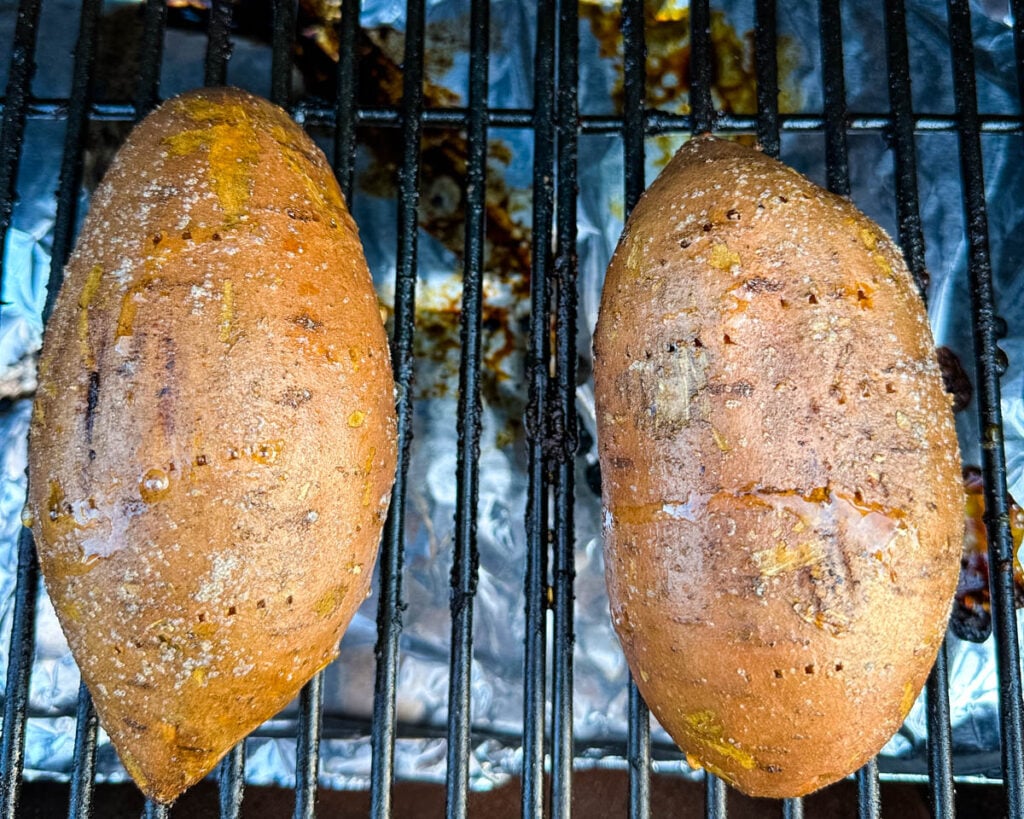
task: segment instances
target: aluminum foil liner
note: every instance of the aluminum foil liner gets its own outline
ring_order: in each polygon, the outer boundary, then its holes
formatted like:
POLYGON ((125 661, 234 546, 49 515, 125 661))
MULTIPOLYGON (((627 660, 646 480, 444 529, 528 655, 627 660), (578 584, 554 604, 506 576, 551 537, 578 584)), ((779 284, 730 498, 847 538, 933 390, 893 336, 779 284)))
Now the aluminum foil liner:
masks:
MULTIPOLYGON (((522 422, 525 334, 527 326, 532 133, 492 128, 488 188, 488 264, 485 276, 484 408, 478 521, 480 564, 472 670, 472 786, 485 789, 521 771, 524 604, 526 453, 522 422)), ((407 601, 398 684, 399 739, 396 745, 396 774, 404 779, 443 780, 450 634, 449 599, 457 446, 453 422, 457 383, 461 234, 461 183, 426 133, 417 304, 416 397, 405 532, 407 601)), ((610 625, 603 573, 589 352, 604 270, 623 225, 622 148, 618 137, 588 134, 579 140, 580 385, 577 394, 583 445, 578 455, 574 724, 579 766, 623 766, 627 717, 627 667, 610 625)), ((64 125, 32 120, 27 128, 13 222, 4 251, 0 322, 0 677, 6 674, 35 351, 39 343, 64 125)), ((1001 343, 1010 364, 1001 384, 1011 493, 1024 499, 1024 330, 1016 306, 1023 304, 1024 219, 1015 194, 1024 188, 1019 135, 986 134, 983 140, 996 297, 1010 332, 1001 343)), ((963 214, 955 133, 927 133, 916 137, 922 213, 931 279, 929 312, 936 338, 969 363, 972 359, 963 214)), ((361 788, 368 784, 377 592, 359 610, 342 644, 341 658, 327 670, 320 781, 330 787, 361 788)), ((26 741, 26 777, 65 778, 71 766, 78 674, 46 596, 40 597, 26 741)), ((992 641, 976 645, 948 638, 955 773, 999 776, 998 687, 992 641)), ((353 206, 383 305, 391 305, 395 267, 394 171, 384 137, 361 144, 353 206)), ((533 4, 493 0, 490 105, 524 109, 532 104, 533 4)), ((915 111, 945 115, 954 110, 944 2, 917 0, 907 3, 915 111)), ((779 3, 781 103, 785 112, 822 110, 817 3, 779 3)), ((843 5, 847 95, 851 112, 888 111, 881 4, 843 5)), ((1012 34, 1006 1, 972 2, 981 111, 1017 114, 1012 34)), ((584 114, 614 113, 620 92, 614 4, 582 0, 580 105, 584 114)), ((464 102, 467 87, 468 1, 432 0, 428 5, 428 102, 464 102)), ((715 101, 738 113, 753 113, 752 2, 718 0, 711 30, 722 62, 715 101)), ((852 199, 891 234, 896 234, 892 154, 878 132, 849 134, 852 199)), ((43 5, 34 93, 42 98, 68 96, 77 0, 46 0, 43 5)), ((246 779, 255 784, 294 785, 294 709, 288 709, 247 740, 246 779)), ((651 102, 671 111, 686 110, 671 55, 679 53, 685 4, 659 0, 647 34, 652 54, 665 57, 652 80, 651 102)), ((168 29, 160 93, 167 96, 200 83, 205 36, 172 28, 168 29)), ((884 773, 926 774, 926 712, 920 700, 879 759, 884 773)), ((379 58, 400 61, 404 5, 396 0, 364 0, 361 21, 379 58)), ((264 95, 269 91, 269 47, 258 39, 236 36, 228 81, 264 95)), ((820 183, 824 181, 824 139, 821 133, 786 132, 781 158, 820 183)), ((693 775, 663 730, 654 726, 655 768, 693 775)), ((974 404, 957 417, 965 463, 979 462, 974 404)), ((647 181, 651 181, 682 137, 652 137, 647 142, 647 181)), ((102 731, 96 766, 98 781, 124 781, 126 776, 102 731)), ((9 54, 17 3, 0 0, 0 54, 9 54)), ((457 147, 459 136, 434 136, 457 147)))

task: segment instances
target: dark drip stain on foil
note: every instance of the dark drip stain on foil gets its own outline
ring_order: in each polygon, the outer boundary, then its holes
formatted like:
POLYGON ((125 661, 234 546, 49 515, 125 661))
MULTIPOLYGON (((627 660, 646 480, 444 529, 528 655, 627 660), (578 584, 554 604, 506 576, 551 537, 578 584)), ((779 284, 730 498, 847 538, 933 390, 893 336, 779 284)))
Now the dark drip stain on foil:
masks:
MULTIPOLYGON (((960 574, 950 625, 956 637, 974 642, 983 642, 991 634, 991 605, 987 532, 984 521, 985 505, 981 470, 975 466, 965 466, 964 471, 965 505, 966 524, 960 574)), ((1024 572, 1017 556, 1024 537, 1024 510, 1010 496, 1008 505, 1014 555, 1014 591, 1015 603, 1018 608, 1024 607, 1024 572)))
MULTIPOLYGON (((499 139, 488 140, 482 327, 483 333, 483 399, 502 406, 513 420, 522 410, 521 385, 528 323, 531 254, 531 191, 507 184, 505 171, 515 159, 509 144, 499 139)), ((466 206, 464 184, 470 149, 464 132, 427 128, 422 133, 419 226, 454 255, 461 267, 464 256, 466 206)), ((417 398, 453 396, 457 389, 460 343, 461 290, 456 281, 436 283, 422 282, 417 298, 414 350, 419 365, 416 381, 417 398)), ((311 95, 333 100, 339 46, 336 26, 341 14, 339 0, 301 0, 296 60, 311 95)), ((359 84, 357 102, 361 106, 393 107, 401 103, 404 33, 385 26, 358 31, 359 84)), ((442 84, 442 78, 453 67, 453 55, 468 50, 468 17, 426 25, 424 103, 428 109, 462 105, 460 96, 442 84)), ((357 181, 364 192, 383 198, 394 198, 403 148, 399 130, 382 128, 361 132, 359 141, 369 152, 372 161, 357 181)))
MULTIPOLYGON (((646 101, 648 106, 671 113, 690 114, 690 9, 686 0, 648 0, 644 5, 646 60, 646 101)), ((726 114, 752 115, 757 112, 756 77, 754 62, 754 36, 752 31, 740 33, 722 11, 712 9, 710 21, 710 37, 712 53, 712 93, 716 110, 726 114)), ((598 0, 582 0, 579 15, 587 21, 598 44, 600 57, 612 61, 616 77, 611 96, 617 112, 622 110, 624 95, 622 75, 623 53, 622 23, 620 9, 598 0)), ((779 106, 781 113, 797 110, 801 103, 799 91, 790 79, 793 68, 799 63, 799 51, 793 40, 783 35, 778 38, 778 58, 780 87, 779 106)), ((668 137, 660 136, 655 139, 662 153, 658 160, 659 166, 668 162, 677 143, 668 137)), ((739 140, 753 144, 753 137, 741 136, 739 140)))

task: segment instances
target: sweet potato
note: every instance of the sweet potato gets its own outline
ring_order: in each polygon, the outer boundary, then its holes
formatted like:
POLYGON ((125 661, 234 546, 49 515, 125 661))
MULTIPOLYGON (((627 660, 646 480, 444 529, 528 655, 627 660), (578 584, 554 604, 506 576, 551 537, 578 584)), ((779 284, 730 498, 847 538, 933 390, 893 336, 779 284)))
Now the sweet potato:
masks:
POLYGON ((900 254, 881 229, 852 206, 760 152, 706 136, 685 145, 637 204, 608 269, 594 345, 599 447, 605 514, 606 573, 614 624, 640 691, 663 726, 695 760, 751 796, 799 796, 849 774, 871 758, 897 730, 924 684, 943 638, 957 580, 963 524, 959 455, 949 397, 945 392, 923 306, 900 254))
POLYGON ((147 795, 166 803, 207 773, 234 744, 289 702, 305 682, 334 658, 341 635, 368 591, 395 470, 394 388, 386 336, 354 222, 323 154, 283 110, 239 90, 213 89, 189 93, 166 103, 135 128, 96 192, 45 335, 30 440, 29 508, 47 590, 105 728, 130 774, 147 795))

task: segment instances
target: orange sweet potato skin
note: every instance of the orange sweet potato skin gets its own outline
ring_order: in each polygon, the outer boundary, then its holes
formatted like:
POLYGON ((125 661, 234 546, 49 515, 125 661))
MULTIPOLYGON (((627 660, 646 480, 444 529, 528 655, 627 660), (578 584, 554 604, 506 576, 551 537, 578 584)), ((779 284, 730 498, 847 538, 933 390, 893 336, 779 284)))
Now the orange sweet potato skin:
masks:
POLYGON ((146 795, 167 802, 204 775, 238 740, 285 705, 311 676, 335 657, 341 635, 368 591, 395 470, 394 387, 385 332, 357 232, 324 155, 283 111, 240 90, 210 88, 171 100, 138 125, 95 194, 45 336, 30 439, 30 512, 46 586, 101 719, 129 772, 146 795))
POLYGON ((895 733, 922 687, 944 635, 958 573, 963 524, 959 456, 949 397, 945 395, 924 310, 901 256, 881 230, 849 204, 753 149, 710 138, 697 138, 683 147, 635 208, 609 267, 595 339, 595 377, 604 507, 606 573, 614 624, 638 686, 659 721, 686 753, 749 795, 781 797, 802 795, 857 770, 895 733))

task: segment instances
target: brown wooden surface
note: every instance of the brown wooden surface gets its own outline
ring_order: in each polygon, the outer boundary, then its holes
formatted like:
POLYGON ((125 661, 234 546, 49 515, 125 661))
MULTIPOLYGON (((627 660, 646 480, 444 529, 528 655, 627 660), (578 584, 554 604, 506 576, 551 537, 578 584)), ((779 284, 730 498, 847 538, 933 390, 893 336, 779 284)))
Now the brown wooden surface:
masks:
MULTIPOLYGON (((573 814, 582 819, 627 816, 627 778, 624 771, 578 772, 573 781, 573 814)), ((652 780, 651 819, 697 819, 703 816, 703 787, 671 776, 653 776, 652 780)), ((394 819, 421 819, 444 816, 444 787, 404 781, 394 788, 394 819)), ((805 819, 853 819, 857 816, 856 789, 852 782, 841 782, 805 799, 805 819)), ((25 819, 48 819, 66 815, 68 786, 51 783, 27 783, 19 815, 25 819)), ((925 786, 884 784, 882 788, 882 816, 900 819, 925 819, 930 816, 925 786)), ((517 819, 520 815, 520 784, 516 781, 486 793, 471 793, 469 803, 469 816, 490 819, 517 819)), ((138 819, 143 805, 140 793, 132 786, 99 786, 96 791, 94 816, 100 819, 138 819)), ((245 819, 271 819, 291 817, 294 795, 291 790, 255 787, 246 789, 242 814, 245 819)), ((1002 792, 994 787, 962 786, 957 789, 957 819, 994 818, 1002 815, 1002 792)), ((352 819, 368 816, 369 796, 366 792, 320 791, 317 806, 318 816, 331 819, 352 819)), ((213 819, 217 818, 217 785, 205 781, 184 794, 171 814, 178 819, 213 819)), ((752 799, 730 792, 728 806, 730 819, 779 819, 781 812, 778 802, 752 799)))

